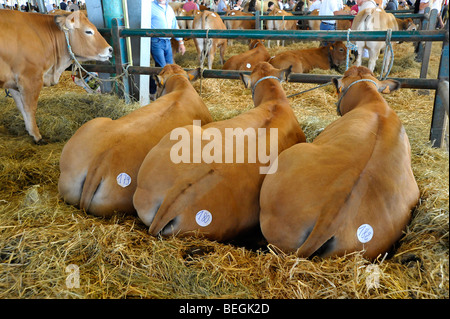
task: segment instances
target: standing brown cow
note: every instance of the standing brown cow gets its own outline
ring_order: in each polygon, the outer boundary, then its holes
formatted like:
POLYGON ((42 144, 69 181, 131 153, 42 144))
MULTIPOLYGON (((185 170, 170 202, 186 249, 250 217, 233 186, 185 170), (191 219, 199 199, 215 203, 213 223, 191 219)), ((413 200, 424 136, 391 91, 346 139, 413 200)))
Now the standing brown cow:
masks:
MULTIPOLYGON (((298 29, 296 20, 285 20, 284 21, 284 17, 289 16, 293 16, 293 14, 279 9, 275 9, 271 12, 270 12, 268 16, 277 16, 283 17, 283 19, 281 20, 268 20, 267 23, 267 29, 270 30, 296 30, 298 29)), ((270 41, 272 40, 268 40, 268 48, 270 48, 270 41)), ((279 46, 280 42, 280 40, 276 40, 277 42, 277 46, 279 46)), ((285 41, 286 40, 282 40, 282 44, 284 47, 285 41)))
POLYGON ((64 32, 67 32, 72 50, 78 60, 83 61, 89 60, 106 61, 112 56, 112 48, 104 39, 93 24, 89 22, 85 15, 78 11, 66 16, 57 16, 32 13, 26 13, 10 10, 0 10, 0 87, 9 90, 18 108, 22 113, 26 128, 36 143, 42 143, 42 137, 37 126, 35 116, 39 94, 43 86, 49 86, 57 84, 62 73, 72 62, 64 32))
MULTIPOLYGON (((207 38, 194 38, 194 42, 196 47, 199 58, 200 64, 203 62, 201 58, 207 56, 208 60, 207 65, 209 69, 212 69, 212 65, 214 60, 215 53, 218 47, 220 50, 220 57, 222 65, 224 64, 224 59, 225 51, 227 47, 227 40, 214 38, 215 39, 207 38)), ((222 20, 217 13, 212 12, 208 11, 201 11, 195 13, 193 24, 193 29, 197 30, 201 30, 216 29, 226 30, 226 27, 222 20)))
MULTIPOLYGON (((227 28, 227 29, 242 30, 248 30, 255 29, 255 20, 225 20, 225 24, 227 28)), ((241 17, 245 16, 249 17, 253 17, 254 15, 253 13, 243 12, 239 10, 231 10, 227 11, 226 16, 231 17, 241 17)), ((229 39, 228 42, 229 46, 233 45, 233 39, 229 39)))

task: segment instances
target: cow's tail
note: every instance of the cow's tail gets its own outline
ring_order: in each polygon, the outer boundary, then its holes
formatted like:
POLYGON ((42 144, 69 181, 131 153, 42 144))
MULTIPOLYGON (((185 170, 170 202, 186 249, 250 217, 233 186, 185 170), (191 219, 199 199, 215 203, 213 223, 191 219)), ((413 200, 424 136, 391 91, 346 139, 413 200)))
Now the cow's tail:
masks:
POLYGON ((366 10, 366 15, 363 20, 363 23, 360 25, 364 28, 360 30, 373 30, 374 18, 371 12, 366 10))
POLYGON ((104 154, 100 155, 96 159, 90 166, 87 173, 82 190, 80 201, 80 209, 88 211, 95 193, 100 186, 103 178, 103 168, 102 170, 103 165, 101 165, 104 160, 104 154))
POLYGON ((210 176, 214 173, 214 169, 204 166, 187 173, 183 180, 176 183, 167 193, 161 205, 158 209, 154 218, 149 228, 149 233, 155 236, 163 231, 177 216, 180 211, 176 205, 177 205, 176 201, 183 196, 190 196, 197 193, 195 190, 201 180, 210 176))
POLYGON ((207 12, 203 12, 202 15, 202 27, 201 29, 205 30, 206 28, 207 32, 207 35, 205 39, 204 37, 203 44, 203 49, 201 53, 202 55, 202 65, 207 56, 209 51, 209 47, 211 47, 213 39, 212 41, 212 39, 208 37, 208 32, 210 28, 208 26, 208 19, 209 15, 207 12))
POLYGON ((356 18, 355 20, 352 24, 357 26, 356 29, 358 31, 365 31, 374 29, 372 27, 374 19, 372 13, 373 12, 369 9, 365 9, 364 12, 363 16, 358 20, 361 22, 357 23, 356 18))
POLYGON ((307 258, 313 255, 321 255, 321 252, 326 253, 330 248, 331 244, 333 244, 334 238, 337 228, 340 223, 337 219, 341 215, 340 211, 335 217, 336 212, 331 211, 332 207, 328 207, 330 211, 321 213, 313 227, 309 229, 304 229, 305 234, 301 234, 307 236, 306 240, 302 244, 298 249, 296 253, 299 257, 303 258, 307 258))

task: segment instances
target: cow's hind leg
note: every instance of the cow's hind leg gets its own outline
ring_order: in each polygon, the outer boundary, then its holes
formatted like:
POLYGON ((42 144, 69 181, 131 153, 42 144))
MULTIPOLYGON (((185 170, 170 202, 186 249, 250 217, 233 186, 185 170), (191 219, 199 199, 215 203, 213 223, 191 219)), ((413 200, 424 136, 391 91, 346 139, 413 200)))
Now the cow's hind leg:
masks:
POLYGON ((215 53, 216 47, 214 44, 211 44, 209 49, 208 56, 208 69, 212 69, 213 62, 215 57, 215 53))
POLYGON ((224 57, 225 55, 225 51, 227 47, 227 43, 225 40, 220 47, 220 56, 222 67, 225 61, 224 57))
POLYGON ((373 72, 375 68, 376 64, 376 62, 380 53, 380 48, 378 47, 373 47, 369 48, 369 56, 368 67, 371 72, 373 72))
POLYGON ((359 67, 362 63, 362 59, 364 48, 364 42, 356 42, 357 48, 357 55, 355 65, 359 67))

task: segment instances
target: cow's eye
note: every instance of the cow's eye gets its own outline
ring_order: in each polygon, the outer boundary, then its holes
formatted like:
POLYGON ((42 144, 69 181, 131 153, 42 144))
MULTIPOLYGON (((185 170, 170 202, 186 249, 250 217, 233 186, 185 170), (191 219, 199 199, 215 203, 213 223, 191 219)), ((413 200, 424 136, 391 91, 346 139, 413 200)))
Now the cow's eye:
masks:
POLYGON ((95 33, 91 30, 87 30, 84 32, 88 35, 92 35, 95 33))

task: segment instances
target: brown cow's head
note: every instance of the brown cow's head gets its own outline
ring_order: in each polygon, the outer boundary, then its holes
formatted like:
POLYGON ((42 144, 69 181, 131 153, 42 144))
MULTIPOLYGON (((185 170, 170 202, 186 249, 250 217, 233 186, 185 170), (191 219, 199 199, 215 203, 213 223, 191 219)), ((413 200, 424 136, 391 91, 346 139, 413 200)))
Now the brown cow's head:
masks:
POLYGON ((187 78, 191 81, 196 80, 199 76, 200 72, 200 68, 195 69, 187 72, 177 64, 168 64, 164 66, 160 73, 154 77, 157 87, 156 97, 158 98, 163 95, 167 93, 166 88, 167 81, 171 78, 176 75, 181 75, 187 78))
POLYGON ((249 50, 253 50, 252 49, 257 47, 259 45, 265 45, 263 44, 265 40, 263 39, 253 39, 255 40, 250 40, 249 45, 249 50))
POLYGON ((73 52, 80 61, 92 60, 103 61, 107 61, 112 55, 112 48, 100 34, 97 29, 87 18, 81 11, 76 11, 69 15, 59 15, 55 16, 55 21, 59 28, 65 32, 67 32, 69 36, 69 42, 73 52))
POLYGON ((400 88, 400 82, 393 80, 389 80, 379 81, 371 71, 367 67, 359 66, 361 67, 353 66, 347 70, 342 78, 333 78, 332 81, 336 88, 339 98, 337 105, 339 115, 343 115, 353 108, 345 106, 352 104, 351 99, 355 99, 359 100, 358 91, 348 91, 349 87, 351 87, 356 81, 361 80, 365 80, 373 85, 376 83, 378 92, 383 93, 389 93, 396 90, 400 88), (343 99, 345 95, 346 99, 345 102, 340 103, 343 99))
POLYGON ((412 31, 417 30, 417 26, 410 17, 406 19, 396 19, 398 24, 399 30, 406 31, 412 31))
POLYGON ((255 95, 256 87, 261 81, 264 78, 269 78, 273 77, 277 78, 280 82, 287 81, 292 69, 292 66, 286 69, 281 70, 273 67, 270 63, 266 62, 259 62, 255 67, 250 75, 240 73, 240 77, 244 84, 246 88, 251 88, 254 105, 257 106, 261 103, 262 95, 260 94, 255 95))
POLYGON ((328 45, 329 50, 330 68, 337 67, 341 65, 342 63, 346 62, 347 48, 345 44, 341 41, 336 41, 336 42, 329 44, 328 45))
POLYGON ((277 78, 281 81, 286 81, 291 71, 292 66, 287 69, 282 70, 274 68, 272 65, 267 62, 259 62, 255 67, 250 75, 245 75, 247 74, 240 73, 240 77, 244 84, 246 88, 250 88, 250 86, 253 90, 255 85, 261 78, 269 76, 273 76, 277 78))
POLYGON ((411 18, 408 18, 403 20, 402 28, 400 28, 400 30, 409 31, 413 31, 417 30, 417 26, 411 18))

